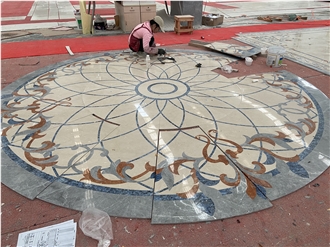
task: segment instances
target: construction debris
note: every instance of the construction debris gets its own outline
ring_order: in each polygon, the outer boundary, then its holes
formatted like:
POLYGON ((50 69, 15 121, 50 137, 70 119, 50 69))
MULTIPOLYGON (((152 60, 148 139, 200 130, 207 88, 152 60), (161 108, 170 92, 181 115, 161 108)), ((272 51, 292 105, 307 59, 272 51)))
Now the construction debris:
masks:
POLYGON ((307 17, 304 17, 299 15, 293 14, 288 14, 290 15, 276 16, 258 16, 257 19, 260 20, 268 22, 279 21, 285 20, 286 21, 292 21, 303 20, 307 20, 307 17))
POLYGON ((260 16, 256 19, 261 20, 269 22, 272 22, 271 16, 270 18, 269 16, 265 17, 260 16))

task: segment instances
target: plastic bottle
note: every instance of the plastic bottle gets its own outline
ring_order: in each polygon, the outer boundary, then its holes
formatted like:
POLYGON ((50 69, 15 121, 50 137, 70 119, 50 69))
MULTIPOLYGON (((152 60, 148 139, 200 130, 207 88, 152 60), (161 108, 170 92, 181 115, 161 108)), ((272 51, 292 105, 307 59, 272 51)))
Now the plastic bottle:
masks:
POLYGON ((74 10, 75 20, 76 18, 78 29, 82 29, 82 25, 81 16, 80 10, 76 9, 78 10, 74 10))
POLYGON ((149 70, 150 67, 150 56, 148 55, 146 55, 146 65, 149 70))

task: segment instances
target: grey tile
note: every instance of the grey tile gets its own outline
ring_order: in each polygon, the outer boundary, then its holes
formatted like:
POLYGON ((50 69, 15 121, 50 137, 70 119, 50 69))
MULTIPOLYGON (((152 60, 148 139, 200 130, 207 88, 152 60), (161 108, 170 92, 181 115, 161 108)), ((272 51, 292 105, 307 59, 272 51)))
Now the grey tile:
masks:
POLYGON ((139 218, 151 218, 152 200, 152 196, 128 196, 124 194, 115 194, 93 190, 86 188, 81 188, 64 183, 59 179, 54 182, 38 195, 37 198, 50 203, 60 206, 81 211, 92 206, 104 211, 112 216, 139 218))
POLYGON ((2 183, 16 192, 30 199, 34 199, 40 193, 49 185, 50 185, 55 178, 46 175, 40 172, 36 169, 28 165, 19 158, 8 149, 6 148, 2 148, 1 153, 1 181, 2 183), (44 178, 47 177, 47 179, 44 178))

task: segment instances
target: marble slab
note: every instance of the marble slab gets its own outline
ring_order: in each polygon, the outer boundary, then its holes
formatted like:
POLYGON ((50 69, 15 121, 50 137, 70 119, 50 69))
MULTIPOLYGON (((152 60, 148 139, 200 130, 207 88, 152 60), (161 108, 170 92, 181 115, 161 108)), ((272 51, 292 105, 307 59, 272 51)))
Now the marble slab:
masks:
POLYGON ((222 149, 217 146, 214 140, 217 132, 211 131, 206 132, 197 126, 174 129, 159 129, 157 160, 157 167, 155 175, 154 198, 152 216, 152 224, 177 223, 183 223, 203 221, 208 221, 226 218, 258 211, 273 206, 270 202, 255 185, 247 174, 241 171, 232 161, 222 149))
POLYGON ((205 45, 206 48, 212 49, 219 52, 237 57, 242 58, 244 58, 252 56, 257 54, 261 52, 261 49, 259 48, 248 46, 243 46, 232 44, 225 43, 221 42, 213 42, 213 43, 205 45))

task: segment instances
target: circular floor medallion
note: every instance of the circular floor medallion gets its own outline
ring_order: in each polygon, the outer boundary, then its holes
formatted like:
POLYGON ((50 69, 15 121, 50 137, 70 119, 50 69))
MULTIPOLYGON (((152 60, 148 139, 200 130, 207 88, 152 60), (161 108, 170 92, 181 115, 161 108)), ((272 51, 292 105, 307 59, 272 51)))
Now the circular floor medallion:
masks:
POLYGON ((188 94, 190 90, 189 86, 183 82, 177 81, 178 80, 160 79, 155 79, 153 80, 148 80, 141 83, 136 86, 136 93, 146 98, 158 100, 169 100, 179 98, 184 96, 188 94))
POLYGON ((152 223, 177 223, 214 220, 258 211, 272 206, 271 201, 299 189, 320 175, 329 165, 329 99, 303 79, 285 71, 233 78, 227 78, 213 70, 229 63, 234 59, 211 53, 192 51, 169 51, 170 56, 176 59, 175 63, 160 64, 156 57, 152 57, 150 68, 146 68, 143 57, 126 53, 112 53, 85 57, 56 64, 35 72, 18 80, 2 91, 2 182, 14 190, 32 199, 36 197, 54 204, 79 210, 93 205, 115 216, 146 218, 152 218, 152 223), (203 67, 195 67, 200 62, 203 67), (258 83, 252 83, 257 77, 258 83))

